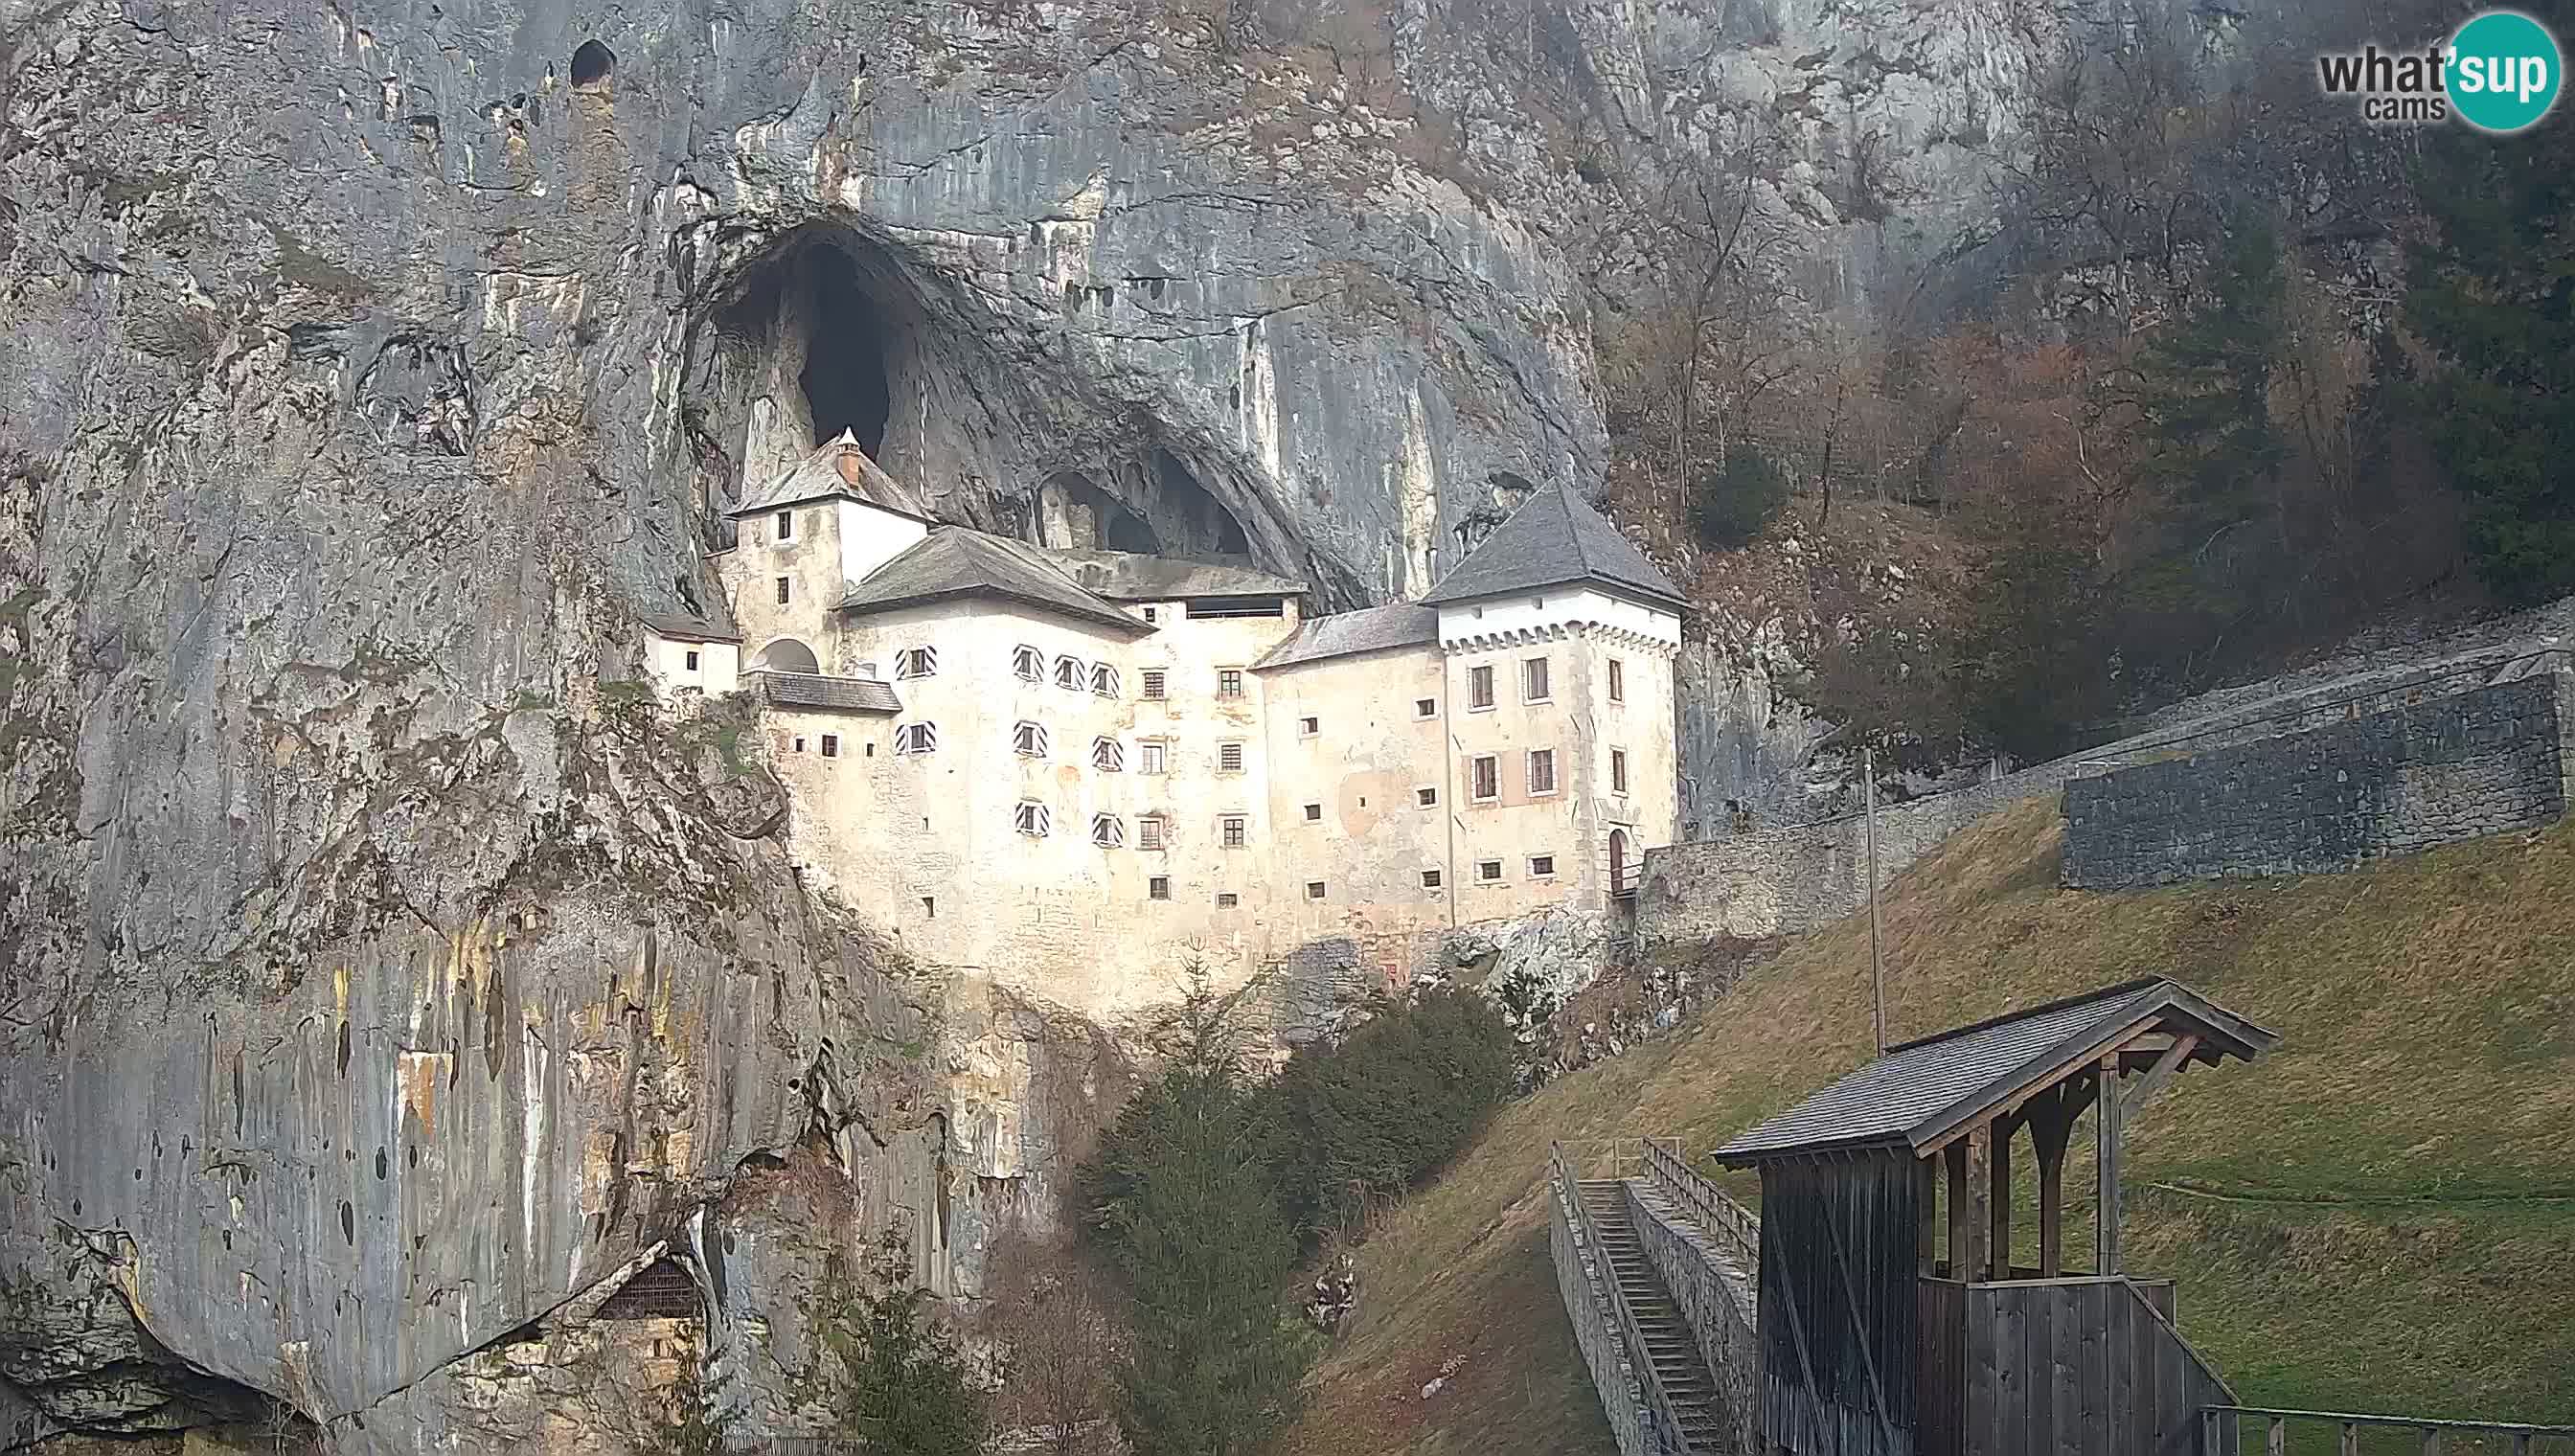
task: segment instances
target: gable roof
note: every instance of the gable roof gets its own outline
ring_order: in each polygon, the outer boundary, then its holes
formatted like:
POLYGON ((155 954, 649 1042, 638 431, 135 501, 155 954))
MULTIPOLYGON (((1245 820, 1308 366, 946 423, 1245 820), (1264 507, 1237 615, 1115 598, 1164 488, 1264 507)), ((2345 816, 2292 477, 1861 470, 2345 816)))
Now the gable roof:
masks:
POLYGON ((1421 600, 1432 605, 1524 592, 1533 588, 1577 582, 1598 583, 1677 608, 1685 603, 1679 591, 1642 553, 1576 493, 1552 486, 1530 497, 1421 600))
POLYGON ((1144 635, 1154 629, 1077 584, 1035 547, 961 527, 935 526, 926 537, 848 589, 838 605, 844 612, 863 613, 962 598, 986 597, 1010 600, 1089 623, 1144 635))
POLYGON ((1255 671, 1284 668, 1311 662, 1366 653, 1435 644, 1437 637, 1437 614, 1434 608, 1412 602, 1395 604, 1307 619, 1288 637, 1252 665, 1255 671))
POLYGON ((875 679, 788 673, 764 670, 756 673, 764 700, 772 705, 804 709, 892 715, 900 712, 901 706, 891 684, 875 679))
POLYGON ((679 614, 648 614, 642 615, 640 620, 649 631, 669 641, 717 644, 739 644, 741 637, 728 623, 713 622, 679 614))
POLYGON ((740 502, 723 514, 738 517, 822 499, 848 498, 924 522, 931 519, 920 498, 874 463, 847 429, 796 465, 755 489, 747 491, 740 502))
POLYGON ((1915 1150, 1986 1112, 2060 1078, 2143 1030, 2190 1031, 2201 1038, 2190 1059, 2214 1065, 2230 1054, 2249 1061, 2276 1043, 2277 1035, 2218 1006, 2168 978, 2149 978, 2030 1008, 1890 1047, 1883 1056, 1712 1151, 1712 1157, 1733 1166, 1781 1157, 1882 1146, 1915 1150))
POLYGON ((1307 588, 1303 582, 1267 573, 1252 566, 1248 559, 1194 561, 1144 554, 1100 550, 1042 549, 1065 573, 1084 588, 1107 599, 1122 601, 1157 601, 1204 597, 1233 597, 1300 596, 1307 588))

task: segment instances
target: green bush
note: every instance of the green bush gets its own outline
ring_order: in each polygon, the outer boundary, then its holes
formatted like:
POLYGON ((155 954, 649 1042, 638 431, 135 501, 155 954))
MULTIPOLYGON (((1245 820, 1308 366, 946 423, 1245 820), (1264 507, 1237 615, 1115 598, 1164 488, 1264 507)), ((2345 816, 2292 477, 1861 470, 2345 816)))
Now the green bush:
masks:
POLYGON ((1790 495, 1790 482, 1774 461, 1750 446, 1736 445, 1728 451, 1723 465, 1700 470, 1690 484, 1689 506, 1693 523, 1702 541, 1712 546, 1730 548, 1742 546, 1758 536, 1778 514, 1790 495))

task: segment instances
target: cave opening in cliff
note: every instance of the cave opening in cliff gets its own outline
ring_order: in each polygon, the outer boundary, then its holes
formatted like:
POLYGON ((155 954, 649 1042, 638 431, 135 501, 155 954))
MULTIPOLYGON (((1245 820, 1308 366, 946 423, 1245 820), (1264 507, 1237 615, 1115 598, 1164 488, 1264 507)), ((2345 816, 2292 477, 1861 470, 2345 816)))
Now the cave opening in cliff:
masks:
POLYGON ((1153 522, 1168 555, 1242 557, 1252 554, 1248 535, 1240 519, 1169 449, 1156 447, 1144 476, 1146 515, 1153 522))
POLYGON ((1162 555, 1165 545, 1152 526, 1127 504, 1078 472, 1066 471, 1051 477, 1040 492, 1037 535, 1041 544, 1052 548, 1093 549, 1162 555))
POLYGON ((890 408, 887 356, 888 331, 882 314, 864 292, 846 257, 836 249, 820 248, 808 254, 814 267, 812 321, 805 367, 799 378, 811 418, 816 445, 849 430, 872 459, 882 455, 890 408))

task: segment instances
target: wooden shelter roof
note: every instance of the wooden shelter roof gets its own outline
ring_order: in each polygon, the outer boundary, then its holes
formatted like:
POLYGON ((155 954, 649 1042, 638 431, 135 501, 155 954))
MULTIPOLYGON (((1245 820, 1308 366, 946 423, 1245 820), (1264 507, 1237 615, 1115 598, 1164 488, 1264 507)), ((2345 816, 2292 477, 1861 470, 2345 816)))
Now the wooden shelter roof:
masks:
POLYGON ((1710 1155, 1726 1165, 1743 1166, 1782 1158, 1886 1148, 1922 1155, 1964 1128, 1979 1125, 2095 1065, 2102 1056, 2127 1052, 2148 1063, 2179 1047, 2182 1053, 2158 1072, 2191 1060, 2214 1066, 2230 1054, 2249 1061, 2275 1044, 2278 1036, 2167 978, 2146 978, 2015 1012, 1891 1047, 1876 1060, 1717 1148, 1710 1155))

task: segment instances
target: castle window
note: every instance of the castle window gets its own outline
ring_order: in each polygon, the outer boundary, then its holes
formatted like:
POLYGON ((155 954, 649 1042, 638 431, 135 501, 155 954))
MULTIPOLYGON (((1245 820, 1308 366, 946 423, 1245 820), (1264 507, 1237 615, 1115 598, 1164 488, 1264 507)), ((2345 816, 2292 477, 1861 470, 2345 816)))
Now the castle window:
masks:
POLYGON ((1469 668, 1469 683, 1470 710, 1488 710, 1494 707, 1493 668, 1488 665, 1469 668))
POLYGON ((1310 900, 1321 900, 1325 898, 1327 887, 1325 881, 1308 881, 1305 885, 1305 897, 1310 900))
POLYGON ((1047 730, 1043 726, 1032 722, 1022 721, 1015 725, 1013 739, 1015 752, 1023 756, 1043 758, 1048 754, 1049 746, 1047 730))
POLYGON ((1151 876, 1149 880, 1149 898, 1156 900, 1171 900, 1171 881, 1169 876, 1151 876))
POLYGON ((1109 772, 1124 771, 1124 747, 1117 738, 1108 736, 1095 737, 1091 756, 1093 766, 1100 771, 1109 772))
POLYGON ((1608 701, 1614 703, 1624 703, 1623 660, 1611 658, 1606 662, 1606 692, 1608 701))
POLYGON ((1436 786, 1420 786, 1415 789, 1417 806, 1428 807, 1436 806, 1438 799, 1438 790, 1436 786))
POLYGON ((1146 740, 1139 744, 1139 771, 1148 774, 1162 774, 1167 772, 1168 745, 1162 740, 1146 740))
POLYGON ((1532 877, 1545 878, 1552 877, 1555 872, 1555 863, 1552 854, 1530 855, 1528 862, 1528 872, 1532 877))
POLYGON ((1220 908, 1236 908, 1239 904, 1239 893, 1230 892, 1219 892, 1216 896, 1216 906, 1220 908))
POLYGON ((1240 741, 1230 741, 1219 744, 1219 772, 1238 773, 1245 770, 1245 744, 1240 741))
POLYGON ((1437 707, 1436 700, 1427 698, 1414 701, 1414 712, 1416 720, 1429 720, 1436 717, 1437 707))
POLYGON ((1611 785, 1613 793, 1623 795, 1628 791, 1627 759, 1625 750, 1613 747, 1610 751, 1610 767, 1611 785))
POLYGON ((936 725, 927 721, 897 726, 894 736, 894 746, 897 754, 907 756, 928 754, 937 751, 938 741, 936 725))
POLYGON ((1124 821, 1114 814, 1103 813, 1095 815, 1092 824, 1092 840, 1097 846, 1114 848, 1123 846, 1126 839, 1124 821))
POLYGON ((794 513, 790 511, 780 511, 775 518, 775 540, 781 543, 791 541, 794 536, 794 513))
POLYGON ((1244 672, 1239 669, 1223 669, 1218 673, 1218 698, 1229 700, 1244 698, 1244 672))
POLYGON ((1428 868, 1420 871, 1420 884, 1425 889, 1439 889, 1443 882, 1442 870, 1435 868, 1428 868))
POLYGON ((792 752, 801 753, 806 751, 806 740, 802 735, 792 737, 792 752))
POLYGON ((1299 720, 1299 735, 1303 737, 1313 737, 1319 734, 1319 719, 1314 717, 1304 717, 1299 720))
POLYGON ((1138 823, 1138 848, 1148 850, 1160 850, 1165 847, 1167 828, 1165 819, 1159 813, 1140 816, 1138 823))
POLYGON ((1242 848, 1248 845, 1248 818, 1243 815, 1226 815, 1221 820, 1222 844, 1227 848, 1242 848))
POLYGON ((1161 670, 1148 670, 1143 673, 1143 698, 1150 700, 1163 700, 1166 696, 1166 673, 1161 670))
POLYGON ((936 917, 936 902, 934 896, 920 896, 920 901, 925 917, 936 917))
POLYGON ((1306 821, 1311 822, 1318 822, 1322 816, 1322 805, 1318 803, 1306 803, 1303 807, 1303 814, 1306 821))
POLYGON ((694 672, 698 671, 700 667, 700 654, 695 651, 685 652, 685 671, 694 672))
POLYGON ((1149 606, 1143 609, 1144 621, 1151 625, 1159 622, 1159 608, 1149 606))
POLYGON ((825 757, 839 757, 840 740, 837 734, 826 733, 821 736, 821 755, 825 757))
POLYGON ((1015 648, 1013 660, 1013 675, 1024 682, 1035 684, 1044 681, 1044 655, 1036 648, 1023 645, 1015 648))
MULTIPOLYGON (((935 677, 939 668, 936 648, 925 646, 900 651, 896 659, 896 677, 899 682, 935 677)), ((872 669, 862 676, 873 678, 874 674, 872 669)))
POLYGON ((1069 656, 1058 658, 1055 667, 1055 684, 1061 689, 1077 692, 1084 691, 1088 677, 1086 665, 1078 659, 1069 656))
POLYGON ((1470 796, 1478 802, 1498 798, 1498 759, 1496 755, 1479 755, 1470 761, 1470 796))
POLYGON ((1049 809, 1042 803, 1024 800, 1017 804, 1015 810, 1015 827, 1018 832, 1035 837, 1041 837, 1050 833, 1051 817, 1049 809))
POLYGON ((1093 693, 1100 697, 1114 699, 1120 696, 1122 689, 1120 674, 1116 668, 1107 664, 1098 664, 1092 669, 1091 684, 1093 693))
POLYGON ((1502 877, 1503 862, 1499 859, 1479 860, 1476 867, 1476 877, 1481 882, 1498 882, 1502 877))
POLYGON ((1545 657, 1525 659, 1522 665, 1523 673, 1524 701, 1531 704, 1550 702, 1550 691, 1548 661, 1545 657))
POLYGON ((1527 791, 1532 795, 1553 794, 1556 790, 1555 757, 1553 749, 1528 750, 1526 763, 1527 791))
POLYGON ((792 600, 792 578, 785 576, 780 576, 775 579, 776 601, 778 605, 790 605, 792 600))

